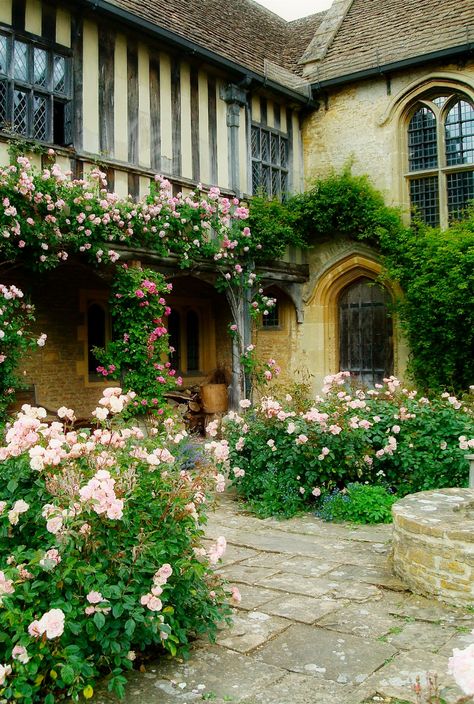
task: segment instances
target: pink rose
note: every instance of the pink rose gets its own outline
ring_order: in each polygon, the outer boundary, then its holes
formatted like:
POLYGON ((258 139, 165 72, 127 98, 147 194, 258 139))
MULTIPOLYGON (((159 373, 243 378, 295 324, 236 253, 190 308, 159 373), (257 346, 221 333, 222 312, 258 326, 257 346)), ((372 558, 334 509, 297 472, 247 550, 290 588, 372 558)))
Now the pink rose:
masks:
POLYGON ((101 593, 96 591, 92 591, 88 593, 86 597, 87 601, 91 604, 96 604, 101 602, 104 600, 101 593))

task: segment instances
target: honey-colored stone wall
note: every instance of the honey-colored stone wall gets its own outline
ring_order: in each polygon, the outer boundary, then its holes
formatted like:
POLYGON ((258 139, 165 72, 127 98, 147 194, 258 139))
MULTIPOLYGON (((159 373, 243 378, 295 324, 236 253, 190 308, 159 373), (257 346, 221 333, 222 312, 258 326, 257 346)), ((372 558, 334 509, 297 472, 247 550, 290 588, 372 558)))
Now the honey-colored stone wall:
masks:
POLYGON ((81 292, 91 291, 100 292, 106 299, 108 295, 108 285, 91 270, 78 264, 71 263, 59 267, 52 272, 40 276, 29 272, 20 272, 10 277, 8 283, 16 283, 36 307, 36 322, 35 329, 38 334, 42 332, 48 334, 47 343, 43 348, 38 348, 25 359, 21 369, 26 383, 35 387, 36 403, 45 407, 53 413, 61 406, 65 405, 74 409, 77 417, 86 417, 97 404, 103 388, 111 383, 89 382, 86 376, 86 342, 84 336, 85 316, 80 310, 80 300, 81 292))
POLYGON ((457 606, 472 606, 474 602, 474 489, 454 489, 420 492, 403 498, 393 506, 393 559, 395 572, 414 592, 430 596, 457 606))
POLYGON ((331 89, 326 93, 326 103, 323 97, 319 109, 306 118, 303 128, 303 144, 306 186, 315 178, 324 178, 334 171, 339 173, 346 164, 351 163, 353 174, 368 174, 376 187, 383 193, 387 204, 400 205, 406 212, 408 208, 408 193, 402 178, 405 166, 406 139, 400 117, 408 99, 420 89, 447 85, 453 93, 457 87, 468 91, 474 89, 474 60, 461 66, 453 64, 437 67, 428 67, 391 74, 389 82, 382 76, 350 85, 331 89))
POLYGON ((289 297, 282 291, 278 289, 272 290, 266 294, 277 297, 279 314, 279 326, 274 328, 266 328, 260 325, 256 327, 254 338, 258 357, 263 361, 274 359, 282 371, 275 381, 280 385, 291 385, 292 382, 300 380, 300 376, 295 375, 298 365, 298 343, 300 330, 296 320, 295 306, 289 297))

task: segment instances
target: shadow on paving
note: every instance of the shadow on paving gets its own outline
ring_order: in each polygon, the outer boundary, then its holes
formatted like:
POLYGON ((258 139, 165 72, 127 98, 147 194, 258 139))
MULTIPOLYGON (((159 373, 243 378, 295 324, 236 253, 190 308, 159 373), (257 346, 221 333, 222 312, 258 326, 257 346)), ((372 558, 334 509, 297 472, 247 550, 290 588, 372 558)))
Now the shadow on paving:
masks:
MULTIPOLYGON (((231 496, 223 496, 215 513, 210 517, 208 531, 210 539, 225 534, 229 548, 218 570, 240 589, 243 601, 235 611, 233 628, 220 630, 215 646, 197 641, 190 661, 164 660, 149 664, 145 673, 134 672, 130 675, 124 704, 183 704, 206 701, 240 704, 389 704, 395 702, 417 702, 413 688, 417 675, 425 682, 428 673, 437 673, 442 695, 447 704, 453 704, 462 694, 447 673, 447 661, 454 647, 466 647, 466 633, 474 628, 474 614, 411 594, 392 573, 390 567, 390 526, 375 526, 331 525, 311 516, 295 518, 288 521, 259 520, 246 514, 231 496)), ((97 704, 116 704, 117 698, 99 690, 93 701, 97 704)))

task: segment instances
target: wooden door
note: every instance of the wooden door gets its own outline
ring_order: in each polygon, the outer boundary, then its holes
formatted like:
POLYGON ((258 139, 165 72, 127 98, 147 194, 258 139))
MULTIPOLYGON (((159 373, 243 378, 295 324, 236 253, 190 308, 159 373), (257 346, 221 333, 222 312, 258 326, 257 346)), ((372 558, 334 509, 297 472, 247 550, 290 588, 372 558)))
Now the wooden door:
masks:
POLYGON ((392 323, 389 313, 390 296, 384 288, 367 278, 362 278, 353 283, 342 292, 339 303, 339 329, 340 369, 350 371, 352 376, 368 386, 381 382, 383 378, 393 373, 393 340, 392 323))

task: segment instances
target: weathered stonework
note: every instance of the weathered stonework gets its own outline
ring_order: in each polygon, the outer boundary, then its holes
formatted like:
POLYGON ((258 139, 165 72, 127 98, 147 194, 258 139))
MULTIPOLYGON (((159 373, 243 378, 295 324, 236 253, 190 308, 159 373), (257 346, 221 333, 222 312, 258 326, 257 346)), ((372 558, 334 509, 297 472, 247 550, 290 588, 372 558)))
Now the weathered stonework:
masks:
POLYGON ((393 505, 393 559, 395 572, 407 585, 410 589, 418 593, 430 596, 457 606, 472 606, 474 602, 474 489, 453 489, 421 492, 406 497, 393 505))

